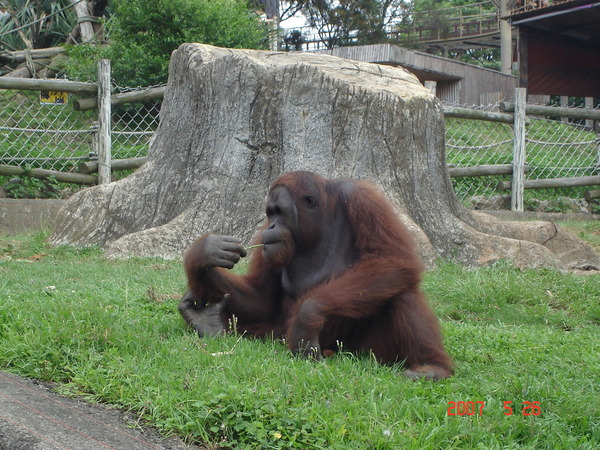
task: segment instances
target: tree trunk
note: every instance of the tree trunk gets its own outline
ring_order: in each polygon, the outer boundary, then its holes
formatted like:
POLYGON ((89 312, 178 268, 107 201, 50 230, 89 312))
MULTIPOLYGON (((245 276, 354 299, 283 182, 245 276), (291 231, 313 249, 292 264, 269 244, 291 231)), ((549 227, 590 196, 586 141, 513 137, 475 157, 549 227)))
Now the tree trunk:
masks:
MULTIPOLYGON (((3 76, 3 77, 26 78, 31 78, 33 75, 30 69, 27 64, 21 64, 19 67, 3 76)), ((49 61, 48 59, 37 59, 32 62, 31 67, 35 70, 35 74, 38 71, 43 69, 49 61)))
MULTIPOLYGON (((45 59, 53 57, 66 51, 63 47, 49 47, 51 48, 29 50, 32 60, 41 59, 45 59)), ((5 63, 22 63, 26 61, 26 50, 21 50, 17 51, 8 51, 0 54, 0 62, 5 63)))
POLYGON ((348 177, 373 180, 391 199, 415 237, 425 262, 431 264, 438 256, 471 264, 487 264, 503 258, 525 267, 598 267, 600 258, 584 243, 548 222, 505 223, 485 214, 468 211, 456 199, 445 162, 443 112, 439 101, 410 74, 400 68, 350 61, 324 55, 233 50, 187 43, 173 53, 168 84, 161 112, 161 121, 144 166, 128 178, 115 183, 88 189, 74 196, 62 210, 52 240, 53 244, 100 245, 112 256, 149 255, 178 258, 195 237, 209 231, 240 236, 247 244, 262 221, 265 196, 271 182, 282 173, 295 170, 311 170, 327 177, 348 177))
POLYGON ((80 34, 82 38, 83 42, 91 42, 94 37, 94 29, 90 18, 92 14, 89 3, 85 1, 79 2, 76 0, 70 0, 74 4, 74 8, 78 19, 80 34))

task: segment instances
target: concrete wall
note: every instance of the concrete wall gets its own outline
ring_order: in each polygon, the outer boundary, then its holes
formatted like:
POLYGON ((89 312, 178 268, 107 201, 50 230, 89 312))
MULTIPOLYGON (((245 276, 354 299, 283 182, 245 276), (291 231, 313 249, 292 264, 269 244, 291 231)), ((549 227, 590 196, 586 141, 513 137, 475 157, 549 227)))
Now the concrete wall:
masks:
POLYGON ((35 232, 41 230, 52 229, 59 210, 67 200, 43 199, 16 199, 0 198, 0 233, 7 234, 19 234, 35 232))

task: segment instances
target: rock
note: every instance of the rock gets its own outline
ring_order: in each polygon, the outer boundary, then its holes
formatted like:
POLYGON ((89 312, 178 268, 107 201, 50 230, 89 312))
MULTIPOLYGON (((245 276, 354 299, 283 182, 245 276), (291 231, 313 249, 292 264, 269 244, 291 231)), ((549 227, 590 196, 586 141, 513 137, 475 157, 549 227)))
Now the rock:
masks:
POLYGON ((169 79, 158 128, 145 165, 131 176, 117 182, 84 190, 72 197, 62 210, 51 242, 55 244, 101 245, 110 257, 143 256, 178 258, 195 237, 210 231, 240 236, 247 244, 263 220, 264 199, 270 183, 281 173, 297 170, 311 170, 329 178, 348 177, 373 180, 388 195, 415 236, 423 259, 430 265, 438 257, 455 259, 470 264, 485 264, 501 258, 511 259, 516 265, 534 267, 567 267, 585 262, 600 266, 597 255, 580 241, 569 241, 579 256, 554 251, 547 245, 548 239, 563 239, 553 225, 502 224, 491 216, 468 211, 456 200, 445 163, 443 110, 438 100, 412 75, 401 68, 357 62, 324 55, 224 49, 198 44, 184 44, 172 54, 169 79))
POLYGON ((501 210, 510 209, 510 196, 500 195, 496 195, 491 197, 481 196, 475 196, 470 199, 470 202, 474 210, 501 210))

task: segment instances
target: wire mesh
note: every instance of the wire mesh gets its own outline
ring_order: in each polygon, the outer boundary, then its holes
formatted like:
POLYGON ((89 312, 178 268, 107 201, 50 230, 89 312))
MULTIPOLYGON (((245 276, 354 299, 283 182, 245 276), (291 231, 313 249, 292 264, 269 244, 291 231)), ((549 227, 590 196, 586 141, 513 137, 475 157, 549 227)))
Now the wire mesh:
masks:
MULTIPOLYGON (((65 103, 46 104, 41 101, 40 92, 12 90, 0 90, 0 163, 27 168, 40 168, 66 172, 73 171, 78 162, 95 158, 93 141, 97 126, 97 110, 83 111, 76 111, 71 107, 72 97, 65 103)), ((152 100, 141 103, 133 103, 116 106, 113 110, 112 119, 112 158, 119 159, 138 157, 147 155, 149 141, 158 126, 161 101, 152 100)), ((120 88, 120 92, 132 91, 120 88)))
MULTIPOLYGON (((68 104, 42 104, 39 92, 0 89, 0 164, 65 171, 74 171, 77 162, 94 158, 93 147, 97 110, 76 111, 68 104)), ((527 179, 538 179, 576 177, 600 174, 600 132, 584 121, 570 121, 529 117, 526 134, 527 179)), ((468 167, 487 165, 511 164, 513 153, 513 125, 479 120, 450 118, 446 117, 446 159, 449 167, 468 167)), ((112 123, 112 159, 122 159, 146 156, 150 139, 158 127, 161 100, 148 100, 143 102, 123 104, 113 108, 112 123)), ((492 197, 499 194, 508 195, 507 191, 497 191, 498 181, 510 180, 510 175, 452 178, 456 195, 467 204, 475 197, 492 197)), ((525 198, 547 199, 559 196, 582 197, 584 191, 590 188, 565 188, 525 191, 525 198)), ((116 87, 114 92, 119 93, 148 88, 131 89, 116 87)), ((497 106, 491 105, 477 109, 493 110, 497 106)))
MULTIPOLYGON (((452 118, 446 118, 446 160, 449 167, 471 167, 483 165, 489 165, 512 164, 513 135, 512 127, 507 124, 477 120, 472 120, 452 118)), ((468 199, 475 196, 490 196, 498 194, 496 187, 499 181, 507 180, 510 176, 497 176, 463 177, 452 179, 455 192, 460 199, 468 199)))
MULTIPOLYGON (((150 140, 157 128, 159 123, 159 114, 162 101, 156 100, 150 100, 142 102, 124 104, 113 108, 112 121, 112 159, 122 159, 146 156, 150 140)), ((131 88, 117 86, 114 93, 122 93, 147 90, 159 86, 131 88)))
MULTIPOLYGON (((594 130, 593 125, 582 120, 568 120, 557 118, 543 118, 528 116, 529 122, 526 128, 526 162, 528 170, 525 177, 529 180, 578 177, 600 174, 600 133, 594 130)), ((471 167, 481 165, 511 164, 513 155, 513 129, 512 125, 480 120, 446 118, 446 160, 449 167, 471 167)), ((497 191, 498 182, 512 179, 510 175, 493 176, 452 178, 456 194, 462 200, 468 201, 480 196, 509 195, 509 191, 497 191)), ((546 189, 525 190, 525 200, 545 200, 562 196, 574 198, 581 198, 586 190, 590 190, 590 186, 576 188, 570 187, 546 189)), ((494 105, 474 108, 490 110, 495 109, 494 105)))
POLYGON ((88 159, 92 144, 92 139, 95 127, 95 112, 76 112, 68 103, 42 104, 39 92, 10 90, 0 90, 0 164, 4 164, 25 167, 50 169, 60 171, 69 171, 78 161, 88 159))
MULTIPOLYGON (((528 179, 534 180, 543 179, 580 177, 600 174, 600 134, 595 133, 592 126, 587 126, 581 121, 564 121, 559 118, 553 119, 545 119, 532 117, 527 128, 526 140, 527 162, 529 166, 528 179)), ((527 196, 534 196, 539 199, 544 199, 558 196, 583 197, 584 190, 589 190, 590 186, 577 188, 560 188, 546 189, 526 192, 527 196)))

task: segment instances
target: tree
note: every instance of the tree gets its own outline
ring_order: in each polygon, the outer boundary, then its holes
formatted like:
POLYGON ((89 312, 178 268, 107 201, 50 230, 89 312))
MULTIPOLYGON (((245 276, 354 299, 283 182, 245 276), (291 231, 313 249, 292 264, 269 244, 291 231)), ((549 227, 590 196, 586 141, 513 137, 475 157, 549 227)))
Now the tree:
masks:
POLYGON ((292 17, 296 15, 310 0, 301 0, 281 1, 277 0, 277 4, 279 16, 279 20, 282 21, 292 17))
POLYGON ((328 48, 351 44, 364 44, 379 43, 387 41, 386 26, 395 18, 397 14, 407 3, 402 0, 313 0, 305 3, 301 10, 307 19, 310 26, 316 29, 320 37, 326 44, 328 48))
POLYGON ((283 39, 285 51, 301 51, 303 46, 306 42, 305 38, 300 30, 292 30, 283 39))
MULTIPOLYGON (((452 22, 458 23, 458 16, 475 16, 482 13, 496 13, 496 7, 494 3, 476 2, 472 0, 414 0, 411 13, 400 25, 398 29, 407 31, 407 35, 401 37, 401 43, 407 47, 420 49, 422 45, 410 37, 410 30, 416 28, 428 29, 442 37, 446 37, 451 30, 452 22)), ((454 48, 447 51, 448 57, 468 63, 496 70, 500 70, 500 48, 477 48, 477 44, 471 44, 474 48, 469 48, 465 43, 461 48, 454 48)), ((428 48, 424 50, 439 54, 439 49, 428 48)))
POLYGON ((283 172, 308 169, 330 178, 345 177, 368 179, 376 183, 390 197, 418 243, 422 258, 431 265, 438 256, 480 266, 505 258, 522 267, 600 267, 599 255, 579 240, 550 222, 513 223, 500 221, 484 213, 467 210, 455 197, 444 156, 444 121, 441 103, 412 75, 401 68, 357 62, 318 54, 278 53, 226 49, 187 43, 173 53, 169 81, 161 113, 161 123, 150 149, 147 163, 132 175, 120 181, 77 192, 61 210, 51 242, 55 244, 101 245, 111 257, 139 255, 178 258, 196 237, 209 231, 240 236, 248 244, 264 216, 264 199, 270 183, 283 172))
POLYGON ((109 24, 110 48, 107 56, 113 61, 113 75, 118 83, 131 86, 144 86, 166 82, 169 59, 172 51, 184 42, 197 42, 232 48, 262 48, 265 43, 265 30, 261 24, 258 15, 249 8, 247 0, 116 0, 112 2, 114 14, 109 24))
POLYGON ((342 45, 377 43, 386 41, 386 28, 408 4, 408 0, 294 0, 280 2, 280 16, 282 21, 296 14, 301 13, 306 17, 308 24, 316 30, 321 40, 330 48, 342 45))

